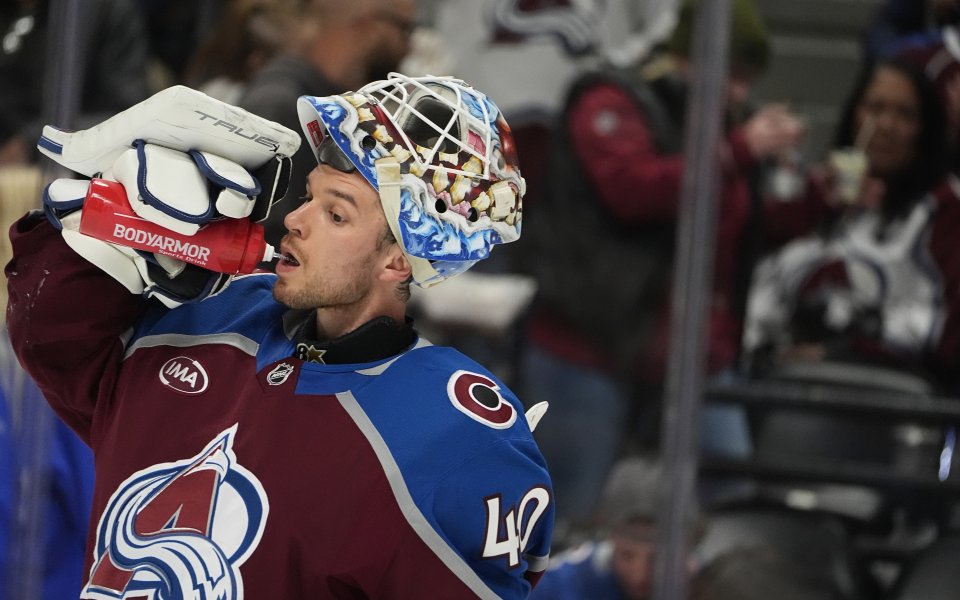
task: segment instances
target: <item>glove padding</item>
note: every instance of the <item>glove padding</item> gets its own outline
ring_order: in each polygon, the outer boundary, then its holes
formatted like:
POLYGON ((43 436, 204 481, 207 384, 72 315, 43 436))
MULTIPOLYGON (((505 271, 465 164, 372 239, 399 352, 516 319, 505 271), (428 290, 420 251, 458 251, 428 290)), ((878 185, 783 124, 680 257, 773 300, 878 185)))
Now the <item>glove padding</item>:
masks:
POLYGON ((199 150, 227 158, 254 172, 278 156, 291 158, 301 143, 300 135, 288 128, 184 86, 172 86, 88 129, 69 132, 47 125, 38 143, 38 151, 71 170, 90 178, 107 170, 136 139, 183 152, 199 150))
POLYGON ((218 294, 229 285, 232 277, 164 256, 152 254, 102 241, 79 232, 83 204, 89 184, 87 180, 58 179, 48 185, 43 194, 44 212, 52 224, 61 231, 63 239, 73 250, 119 282, 131 292, 148 298, 155 297, 165 305, 171 308, 218 294))
MULTIPOLYGON (((218 218, 248 218, 257 221, 267 218, 271 204, 285 195, 290 173, 290 158, 300 146, 300 136, 292 130, 184 86, 172 86, 89 129, 73 132, 46 126, 37 148, 56 162, 82 175, 116 180, 125 186, 130 206, 140 217, 182 234, 192 235, 205 223, 218 218)), ((78 233, 88 181, 56 180, 44 192, 44 207, 47 215, 73 249, 120 282, 132 292, 158 298, 168 306, 199 300, 224 290, 231 277, 169 258, 107 243, 78 233)))
POLYGON ((102 176, 120 182, 127 191, 128 201, 135 212, 143 218, 184 235, 193 235, 204 224, 218 217, 245 218, 250 217, 261 191, 258 181, 241 165, 211 153, 199 151, 182 152, 136 140, 102 176))
POLYGON ((299 134, 283 126, 184 86, 172 86, 89 129, 72 132, 46 125, 37 146, 40 152, 68 169, 88 177, 100 176, 120 181, 128 191, 131 205, 139 215, 183 234, 219 215, 234 218, 248 217, 259 222, 267 217, 271 205, 285 195, 290 173, 290 160, 302 142, 299 134), (193 192, 210 181, 216 192, 210 202, 195 199, 193 192), (183 153, 190 154, 204 176, 198 176, 183 153), (168 159, 178 150, 184 165, 168 159))

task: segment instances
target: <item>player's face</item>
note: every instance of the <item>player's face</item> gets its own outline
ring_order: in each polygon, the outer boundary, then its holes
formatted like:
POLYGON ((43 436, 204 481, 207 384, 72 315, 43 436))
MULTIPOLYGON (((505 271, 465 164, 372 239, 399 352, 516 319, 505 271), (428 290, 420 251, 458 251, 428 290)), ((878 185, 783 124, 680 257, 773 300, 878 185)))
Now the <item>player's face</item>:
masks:
POLYGON ((624 593, 629 600, 646 600, 652 596, 652 586, 655 554, 653 541, 647 540, 639 540, 615 534, 612 539, 613 545, 612 567, 624 593))
POLYGON ((284 223, 289 231, 280 244, 283 257, 275 268, 278 276, 273 293, 278 301, 294 308, 305 309, 320 308, 361 309, 377 279, 377 270, 389 245, 383 242, 387 226, 377 193, 358 172, 344 173, 322 163, 309 174, 307 186, 307 201, 286 216, 284 223))
POLYGON ((873 173, 878 176, 889 176, 909 167, 916 155, 921 126, 920 103, 918 94, 909 78, 895 69, 881 67, 874 75, 858 105, 857 116, 858 132, 863 132, 865 128, 871 128, 863 135, 867 139, 865 149, 873 173))

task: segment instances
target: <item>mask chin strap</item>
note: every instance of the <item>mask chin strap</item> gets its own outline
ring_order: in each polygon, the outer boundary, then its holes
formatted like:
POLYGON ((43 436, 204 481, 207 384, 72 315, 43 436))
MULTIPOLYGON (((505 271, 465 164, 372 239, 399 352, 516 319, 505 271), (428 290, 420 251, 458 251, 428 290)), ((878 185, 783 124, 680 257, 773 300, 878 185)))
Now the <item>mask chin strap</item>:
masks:
POLYGON ((422 288, 428 288, 444 280, 441 274, 435 270, 429 260, 411 255, 405 246, 399 227, 401 204, 401 187, 402 175, 399 160, 394 156, 385 156, 375 162, 380 199, 389 227, 395 238, 400 245, 411 265, 414 282, 422 288))

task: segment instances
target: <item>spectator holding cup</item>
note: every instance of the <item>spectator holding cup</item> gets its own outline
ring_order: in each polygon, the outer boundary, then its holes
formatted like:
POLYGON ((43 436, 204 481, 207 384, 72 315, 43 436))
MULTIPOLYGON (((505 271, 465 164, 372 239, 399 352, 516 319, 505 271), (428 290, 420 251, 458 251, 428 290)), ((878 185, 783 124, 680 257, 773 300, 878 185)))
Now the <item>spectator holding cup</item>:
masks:
POLYGON ((908 370, 943 386, 956 385, 956 366, 960 360, 960 296, 960 266, 954 258, 952 238, 960 215, 960 180, 949 171, 950 158, 944 109, 933 83, 912 62, 887 58, 870 66, 854 91, 842 117, 831 160, 811 176, 828 201, 839 207, 839 216, 813 235, 796 240, 765 260, 756 271, 748 305, 744 344, 755 366, 786 360, 844 360, 908 370))
POLYGON ((831 150, 828 157, 831 173, 834 179, 833 185, 835 192, 836 199, 845 205, 854 204, 858 199, 869 165, 865 147, 872 137, 876 129, 872 118, 866 117, 863 123, 858 129, 855 145, 848 147, 842 147, 831 150))

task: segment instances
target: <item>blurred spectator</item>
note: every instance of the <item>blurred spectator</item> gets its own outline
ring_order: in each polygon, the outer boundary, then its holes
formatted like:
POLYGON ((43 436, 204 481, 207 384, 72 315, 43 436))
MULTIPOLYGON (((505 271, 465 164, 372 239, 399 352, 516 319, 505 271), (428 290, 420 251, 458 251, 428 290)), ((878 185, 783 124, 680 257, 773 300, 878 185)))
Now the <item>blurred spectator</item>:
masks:
MULTIPOLYGON (((960 147, 960 28, 960 0, 931 0, 927 2, 911 3, 909 10, 917 12, 926 10, 928 26, 906 34, 892 37, 867 56, 868 62, 877 58, 903 57, 917 64, 936 85, 947 113, 949 140, 955 161, 960 147)), ((898 7, 899 11, 907 10, 907 7, 898 7)))
MULTIPOLYGON (((39 165, 31 164, 14 164, 0 165, 0 232, 5 232, 0 237, 0 264, 6 264, 12 256, 12 245, 7 233, 11 225, 26 212, 39 206, 38 199, 43 191, 44 183, 43 173, 39 165)), ((0 313, 5 313, 7 302, 7 290, 4 277, 0 275, 0 308, 0 313)))
MULTIPOLYGON (((550 400, 550 416, 537 431, 539 443, 551 467, 557 492, 558 526, 589 520, 598 489, 624 442, 623 432, 643 447, 656 446, 660 419, 658 412, 668 348, 670 292, 675 227, 684 170, 682 149, 694 4, 685 3, 666 52, 627 68, 590 72, 572 84, 551 160, 546 193, 531 207, 525 228, 532 270, 541 290, 530 320, 529 342, 524 359, 523 383, 528 401, 550 400), (637 432, 638 413, 645 430, 637 432)), ((722 149, 723 161, 715 273, 710 320, 709 367, 715 375, 731 368, 737 358, 740 332, 736 285, 741 247, 754 208, 750 180, 763 160, 794 149, 804 132, 800 120, 782 105, 762 106, 745 122, 736 121, 748 100, 751 84, 767 64, 770 41, 753 1, 736 0, 732 12, 731 68, 728 83, 728 129, 722 149)), ((763 210, 791 213, 789 217, 768 218, 786 237, 806 231, 830 209, 814 196, 808 201, 764 203, 763 210)), ((709 429, 718 433, 709 443, 727 446, 717 450, 741 455, 749 450, 735 429, 747 426, 736 413, 716 411, 712 417, 730 422, 709 429)))
MULTIPOLYGON (((92 454, 67 427, 57 421, 34 384, 26 376, 13 356, 4 329, 0 327, 0 600, 19 598, 74 598, 79 595, 92 494, 92 454)), ((7 139, 6 150, 22 145, 9 162, 0 158, 0 231, 6 232, 13 221, 35 206, 42 187, 42 175, 39 166, 27 163, 40 130, 40 113, 42 72, 25 77, 19 74, 29 63, 42 70, 45 35, 34 33, 34 25, 46 29, 46 2, 43 11, 33 15, 42 25, 23 12, 19 26, 11 26, 24 37, 15 40, 8 34, 5 49, 13 52, 0 54, 0 69, 6 76, 17 77, 18 85, 9 84, 0 90, 0 102, 8 102, 14 118, 29 119, 30 123, 5 120, 8 115, 0 115, 0 128, 7 123, 18 126, 12 139, 7 139), (39 55, 21 55, 35 48, 39 55)), ((6 264, 12 252, 8 237, 4 234, 0 244, 0 263, 6 264)), ((7 296, 5 284, 0 291, 0 311, 6 307, 7 296)))
MULTIPOLYGON (((390 71, 395 71, 410 49, 411 36, 416 26, 417 0, 308 0, 291 32, 291 47, 264 66, 249 83, 238 104, 245 109, 302 133, 296 110, 296 99, 302 95, 324 96, 358 88, 370 81, 385 78, 390 71)), ((287 194, 273 208, 265 224, 267 241, 276 245, 286 231, 282 222, 285 215, 299 205, 299 198, 304 195, 307 175, 317 163, 308 143, 304 143, 293 158, 291 179, 287 194)))
MULTIPOLYGON (((93 454, 68 427, 55 417, 33 382, 21 371, 12 381, 10 375, 19 370, 19 365, 2 365, 4 382, 0 389, 0 598, 76 598, 80 592, 83 576, 84 554, 92 502, 93 482, 93 454)), ((0 352, 8 360, 13 360, 11 350, 0 352)), ((9 346, 4 332, 1 343, 9 346)))
MULTIPOLYGON (((654 561, 657 536, 656 517, 662 486, 662 469, 658 462, 642 457, 636 456, 622 459, 613 469, 603 491, 601 505, 602 536, 598 539, 585 542, 552 559, 551 565, 531 595, 531 600, 647 600, 652 598, 654 561)), ((702 532, 697 515, 693 515, 693 542, 702 532)))
POLYGON ((942 107, 934 87, 919 68, 902 60, 885 60, 874 65, 859 82, 846 109, 838 132, 837 148, 847 148, 847 156, 863 155, 836 175, 838 181, 851 178, 850 204, 841 218, 822 231, 789 244, 758 267, 749 305, 745 344, 759 370, 772 361, 851 361, 914 372, 949 386, 957 385, 960 360, 960 270, 953 241, 960 217, 960 181, 948 171, 949 162, 942 107))
MULTIPOLYGON (((543 175, 546 168, 553 123, 561 111, 566 88, 576 76, 605 56, 624 58, 663 39, 663 24, 672 29, 673 11, 663 11, 656 23, 644 22, 642 13, 649 3, 644 0, 615 0, 575 2, 559 2, 553 0, 432 0, 431 12, 434 26, 447 42, 444 46, 455 68, 455 74, 494 94, 501 109, 510 120, 519 154, 523 163, 527 190, 524 200, 526 206, 532 206, 542 194, 543 175), (536 73, 536 85, 529 85, 531 73, 536 73)), ((499 256, 484 267, 515 269, 516 256, 499 256)), ((505 250, 515 255, 522 253, 523 242, 505 250)))
POLYGON ((240 99, 249 80, 276 54, 281 50, 288 34, 295 21, 294 3, 283 0, 235 0, 229 4, 218 25, 197 49, 186 66, 184 77, 186 84, 230 104, 236 104, 240 99))
MULTIPOLYGON (((0 4, 0 30, 3 42, 0 51, 0 78, 5 84, 0 87, 0 164, 33 162, 35 143, 41 132, 47 82, 49 78, 48 34, 50 30, 50 0, 16 0, 0 4)), ((78 31, 81 47, 70 51, 81 52, 82 90, 78 127, 94 123, 145 98, 148 93, 146 75, 148 46, 140 13, 130 0, 87 0, 78 31)))
MULTIPOLYGON (((554 0, 421 0, 422 13, 429 28, 420 28, 413 37, 413 49, 401 67, 405 73, 453 74, 494 95, 503 114, 510 120, 516 150, 521 159, 526 187, 523 201, 525 210, 535 205, 543 192, 543 183, 555 121, 561 109, 565 90, 572 79, 607 53, 621 53, 643 35, 640 14, 647 5, 647 0, 590 0, 583 2, 558 2, 554 0), (442 48, 442 56, 429 51, 429 42, 442 48), (530 85, 531 74, 536 73, 536 85, 530 85)), ((522 270, 523 259, 530 250, 526 234, 517 243, 499 248, 491 257, 474 267, 469 275, 438 292, 431 289, 415 295, 424 298, 451 293, 471 280, 473 289, 463 289, 464 298, 446 306, 461 306, 452 319, 431 310, 432 301, 421 305, 425 310, 416 315, 420 327, 428 329, 430 340, 454 346, 472 356, 486 357, 485 363, 502 378, 519 386, 519 352, 525 337, 519 321, 527 315, 530 296, 523 293, 537 282, 522 270), (511 289, 506 306, 517 306, 514 317, 499 330, 489 327, 493 313, 505 315, 498 291, 500 287, 511 289), (475 301, 489 297, 497 308, 492 312, 475 301)), ((660 20, 672 25, 674 11, 667 10, 660 20)))
POLYGON ((956 0, 886 0, 878 10, 873 21, 867 29, 864 37, 865 57, 868 63, 878 58, 890 57, 904 41, 910 38, 916 39, 931 36, 937 36, 940 28, 946 24, 955 23, 960 17, 960 3, 956 0))
POLYGON ((426 24, 416 26, 411 36, 410 45, 410 51, 399 65, 399 72, 411 77, 424 76, 450 76, 454 70, 454 66, 444 39, 435 28, 426 24))
POLYGON ((729 550, 698 573, 691 586, 690 600, 840 600, 841 596, 828 582, 804 577, 797 565, 793 564, 774 547, 759 545, 736 547, 729 550))
MULTIPOLYGON (((960 274, 952 238, 960 216, 960 181, 949 171, 951 162, 943 107, 934 85, 914 62, 896 58, 877 61, 866 68, 844 109, 827 172, 825 192, 845 204, 841 216, 813 234, 792 242, 759 264, 750 293, 744 339, 753 374, 759 378, 851 388, 862 393, 877 390, 918 397, 959 393, 957 367, 960 356, 960 274)), ((862 413, 825 412, 779 407, 756 412, 756 457, 807 466, 841 460, 852 471, 861 465, 913 477, 946 477, 951 459, 953 430, 934 422, 862 413)), ((884 514, 904 513, 908 531, 940 526, 951 507, 946 497, 907 487, 883 489, 884 514)), ((809 482, 803 486, 807 495, 822 486, 809 482)))
POLYGON ((143 16, 146 26, 146 38, 150 51, 149 83, 153 92, 172 85, 184 83, 189 63, 193 55, 218 26, 234 0, 134 0, 143 16))

